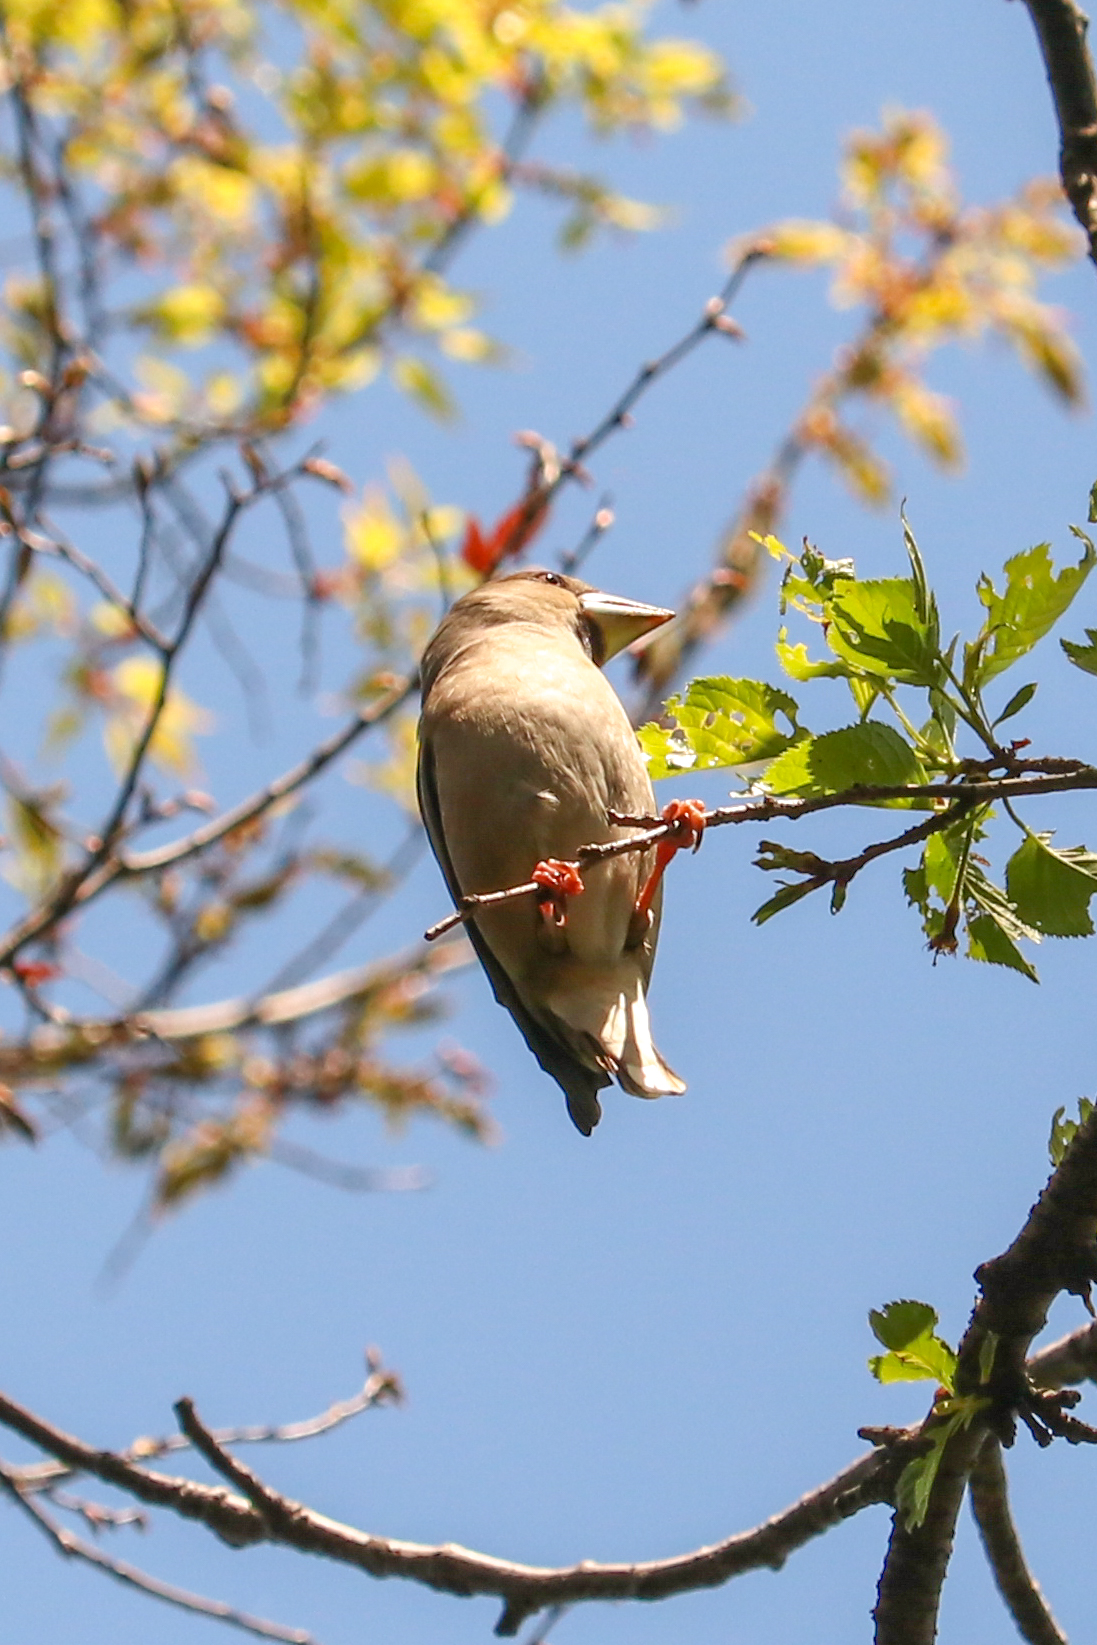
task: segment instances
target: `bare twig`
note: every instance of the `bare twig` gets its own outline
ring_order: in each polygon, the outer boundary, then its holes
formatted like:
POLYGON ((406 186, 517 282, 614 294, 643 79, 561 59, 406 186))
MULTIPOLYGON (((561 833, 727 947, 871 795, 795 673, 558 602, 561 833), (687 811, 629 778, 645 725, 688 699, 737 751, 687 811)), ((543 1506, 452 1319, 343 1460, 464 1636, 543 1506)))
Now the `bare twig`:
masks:
MULTIPOLYGON (((286 1444, 310 1440, 333 1430, 367 1410, 388 1403, 399 1403, 403 1398, 403 1388, 398 1374, 384 1367, 377 1349, 370 1348, 366 1355, 368 1375, 360 1391, 347 1399, 334 1402, 320 1414, 297 1422, 281 1424, 252 1424, 215 1430, 214 1437, 221 1446, 248 1444, 286 1444)), ((76 1470, 56 1460, 9 1469, 10 1475, 21 1492, 53 1491, 60 1482, 71 1478, 76 1470)), ((192 1442, 183 1432, 154 1437, 142 1436, 120 1454, 124 1460, 139 1464, 173 1453, 190 1449, 192 1442)))
POLYGON ((22 1509, 62 1556, 79 1560, 93 1566, 126 1586, 190 1612, 229 1624, 255 1636, 289 1645, 316 1645, 314 1637, 305 1631, 285 1627, 198 1594, 161 1581, 127 1562, 117 1559, 53 1522, 38 1503, 28 1499, 5 1467, 0 1466, 0 1489, 22 1509))
POLYGON ((982 1542, 997 1586, 1022 1638, 1030 1645, 1069 1645, 1066 1636, 1058 1626, 1037 1583, 1029 1571, 1011 1515, 1006 1478, 998 1440, 986 1435, 970 1478, 971 1505, 982 1542))
POLYGON ((296 765, 246 799, 177 842, 150 851, 110 855, 90 871, 85 864, 54 897, 30 913, 0 940, 0 968, 8 966, 24 946, 48 934, 67 913, 92 901, 120 877, 132 878, 159 871, 202 853, 240 827, 265 814, 281 800, 300 789, 343 754, 364 732, 383 722, 410 697, 418 685, 415 677, 397 681, 387 692, 357 712, 349 722, 296 765))

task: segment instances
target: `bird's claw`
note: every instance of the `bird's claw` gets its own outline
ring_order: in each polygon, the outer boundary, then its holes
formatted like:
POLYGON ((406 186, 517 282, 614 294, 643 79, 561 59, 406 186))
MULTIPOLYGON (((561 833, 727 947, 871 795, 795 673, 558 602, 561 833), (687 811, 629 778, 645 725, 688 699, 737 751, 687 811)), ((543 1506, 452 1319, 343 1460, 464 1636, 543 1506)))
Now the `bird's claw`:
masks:
POLYGON ((566 905, 567 898, 581 894, 584 889, 579 863, 547 858, 539 862, 532 871, 531 880, 542 889, 543 894, 538 899, 538 907, 543 919, 556 928, 564 927, 567 918, 566 905))
POLYGON ((676 850, 689 848, 696 852, 700 847, 707 818, 704 802, 694 799, 691 800, 671 800, 662 811, 662 821, 671 826, 672 832, 667 835, 658 848, 661 852, 667 845, 672 847, 667 856, 667 862, 676 850))
POLYGON ((701 800, 672 800, 663 808, 662 819, 668 827, 668 833, 657 843, 654 867, 637 900, 633 918, 633 928, 639 930, 650 913, 651 905, 666 868, 678 851, 684 849, 699 850, 706 822, 706 808, 701 800))

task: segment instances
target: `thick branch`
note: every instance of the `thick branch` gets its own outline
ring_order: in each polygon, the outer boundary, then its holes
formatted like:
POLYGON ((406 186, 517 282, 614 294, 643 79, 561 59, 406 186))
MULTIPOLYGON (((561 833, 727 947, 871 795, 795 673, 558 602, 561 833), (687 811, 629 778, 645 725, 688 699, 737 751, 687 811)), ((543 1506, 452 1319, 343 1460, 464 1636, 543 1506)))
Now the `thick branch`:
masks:
POLYGON ((972 1464, 984 1437, 973 1425, 955 1436, 946 1448, 937 1474, 924 1522, 914 1528, 907 1524, 905 1515, 896 1511, 874 1610, 876 1645, 933 1645, 941 1591, 953 1545, 956 1522, 972 1464))
MULTIPOLYGON (((876 1614, 878 1645, 933 1645, 940 1593, 951 1549, 959 1503, 988 1427, 1006 1443, 1012 1443, 1015 1412, 1030 1418, 1035 1408, 1043 1415, 1049 1397, 1036 1401, 1026 1375, 1027 1348, 1044 1324, 1053 1299, 1064 1289, 1086 1298, 1097 1273, 1097 1109, 1077 1129, 1061 1161, 1017 1237, 1004 1254, 981 1265, 974 1275, 982 1293, 960 1346, 956 1382, 957 1394, 985 1400, 985 1412, 952 1437, 945 1449, 924 1524, 913 1529, 897 1514, 880 1584, 876 1614)), ((1069 1435, 1070 1419, 1063 1417, 1052 1430, 1043 1426, 1041 1443, 1050 1442, 1051 1430, 1069 1435)), ((1030 1423, 1039 1436, 1040 1423, 1030 1423)))
POLYGON ((1029 1571, 1010 1512, 1006 1477, 998 1439, 987 1435, 970 1478, 970 1494, 973 1513, 996 1584, 1022 1638, 1032 1645, 1069 1645, 1066 1636, 1058 1626, 1037 1583, 1029 1571))
POLYGON ((1091 260, 1097 263, 1097 85, 1086 41, 1088 19, 1073 0, 1025 0, 1037 33, 1053 97, 1060 133, 1060 168, 1063 185, 1077 219, 1088 236, 1091 260))

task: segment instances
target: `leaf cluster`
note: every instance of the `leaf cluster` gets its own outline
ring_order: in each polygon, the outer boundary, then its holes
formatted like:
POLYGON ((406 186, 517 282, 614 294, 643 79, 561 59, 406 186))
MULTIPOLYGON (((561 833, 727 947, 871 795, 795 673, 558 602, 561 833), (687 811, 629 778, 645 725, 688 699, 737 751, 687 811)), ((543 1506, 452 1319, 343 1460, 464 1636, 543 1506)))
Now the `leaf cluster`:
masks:
MULTIPOLYGON (((906 1465, 898 1481, 896 1505, 910 1530, 924 1523, 931 1495, 948 1442, 990 1406, 987 1396, 956 1394, 957 1353, 937 1334, 938 1314, 929 1304, 903 1299, 869 1312, 870 1328, 886 1353, 869 1358, 869 1369, 880 1383, 931 1380, 939 1389, 925 1430, 926 1448, 906 1465)), ((980 1365, 980 1381, 985 1385, 992 1370, 995 1344, 989 1336, 980 1365)))
MULTIPOLYGON (((1004 810, 1022 837, 996 884, 979 849, 993 817, 994 775, 1080 766, 1080 762, 1023 760, 1024 742, 1002 743, 1000 728, 1024 712, 1038 688, 1030 681, 1000 701, 999 678, 1025 658, 1064 616, 1097 562, 1095 546, 1080 529, 1081 558, 1057 570, 1046 543, 1015 554, 1006 562, 1000 587, 984 574, 976 586, 984 618, 972 639, 943 638, 938 605, 912 532, 904 520, 909 576, 860 580, 850 560, 828 560, 809 543, 795 556, 771 535, 764 544, 784 566, 781 611, 807 620, 824 641, 826 655, 817 658, 780 628, 776 654, 786 676, 794 682, 844 681, 857 716, 851 723, 814 734, 803 722, 801 706, 786 690, 760 682, 719 677, 695 680, 683 696, 670 698, 662 719, 641 729, 640 738, 654 778, 717 767, 738 770, 754 794, 792 802, 825 800, 926 813, 924 825, 838 864, 773 842, 762 842, 759 867, 797 874, 755 913, 760 923, 827 884, 836 913, 855 874, 878 855, 918 842, 921 857, 902 877, 907 900, 918 910, 933 955, 956 952, 962 932, 971 958, 1009 967, 1037 980, 1021 942, 1093 934, 1090 904, 1097 889, 1097 856, 1085 847, 1058 847, 1051 833, 1031 830, 1005 799, 1004 810)), ((1079 667, 1078 647, 1064 640, 1063 651, 1079 667)))

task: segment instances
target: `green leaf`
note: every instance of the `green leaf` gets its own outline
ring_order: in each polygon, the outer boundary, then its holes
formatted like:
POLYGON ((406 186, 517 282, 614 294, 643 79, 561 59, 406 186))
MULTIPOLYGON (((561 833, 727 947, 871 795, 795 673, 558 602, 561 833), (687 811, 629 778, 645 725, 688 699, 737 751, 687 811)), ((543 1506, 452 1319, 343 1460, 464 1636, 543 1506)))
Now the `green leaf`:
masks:
POLYGON ((1086 546, 1077 566, 1068 565, 1056 576, 1047 543, 1043 543, 1012 557, 1005 565, 1006 587, 999 594, 986 574, 979 579, 977 594, 988 612, 979 638, 965 649, 965 683, 971 688, 980 688, 1030 650, 1066 611, 1097 561, 1097 550, 1085 534, 1074 530, 1086 546))
POLYGON ((949 1425, 943 1424, 932 1431, 932 1448, 927 1454, 914 1458, 901 1472, 896 1491, 896 1506, 908 1530, 916 1529, 924 1522, 928 1509, 932 1490, 948 1438, 955 1429, 949 1425))
POLYGON ((803 682, 818 678, 837 678, 848 677, 850 672, 848 665, 840 661, 814 661, 809 657, 806 645, 802 642, 792 645, 787 642, 787 628, 781 627, 776 644, 777 656, 783 671, 796 681, 803 682))
POLYGON ((1089 643, 1085 645, 1065 639, 1060 639, 1060 645, 1070 662, 1083 671, 1092 674, 1097 674, 1097 629, 1086 628, 1085 633, 1089 643))
POLYGON ((990 914, 981 913, 967 917, 966 926, 968 938, 968 957, 974 960, 1003 966, 1016 970, 1035 983, 1039 983, 1039 976, 1034 967, 1027 961, 1014 940, 990 914))
POLYGON ((759 681, 719 677, 695 679, 688 687, 685 698, 671 697, 663 714, 674 722, 669 728, 653 721, 640 729, 638 736, 653 780, 684 771, 731 767, 774 758, 806 734, 796 723, 797 704, 789 694, 759 681), (790 727, 786 733, 776 722, 780 714, 790 727))
POLYGON ((954 1384, 956 1365, 955 1351, 935 1333, 938 1317, 935 1310, 927 1304, 906 1300, 890 1304, 883 1310, 872 1310, 868 1318, 875 1337, 889 1352, 869 1359, 869 1369, 881 1384, 901 1381, 932 1380, 951 1391, 954 1384))
POLYGON ((933 1486, 948 1443, 958 1432, 967 1427, 979 1413, 987 1408, 990 1402, 985 1397, 970 1395, 939 1400, 935 1406, 934 1419, 926 1435, 931 1441, 931 1450, 907 1464, 899 1478, 896 1495, 896 1504, 908 1530, 917 1529, 924 1521, 928 1510, 933 1486))
POLYGON ((861 721, 866 719, 880 694, 880 687, 869 678, 865 676, 850 674, 847 682, 861 721))
POLYGON ((1033 698, 1038 688, 1037 683, 1030 683, 1020 688, 1009 700, 1006 706, 992 723, 993 728, 1000 725, 1023 710, 1033 698))
POLYGON ((1089 909, 1090 900, 1097 891, 1097 856, 1082 846, 1058 851, 1049 844, 1053 835, 1029 833, 1007 865, 1006 876, 1008 895, 1020 917, 1044 935, 1060 937, 1078 937, 1092 935, 1094 928, 1089 909))
POLYGON ((920 614, 925 591, 912 579, 893 578, 858 582, 840 580, 826 606, 830 622, 827 639, 835 653, 854 666, 875 675, 917 686, 936 686, 943 680, 936 612, 931 601, 928 618, 920 614))
POLYGON ((808 880, 802 883, 784 886, 752 915, 752 921, 760 926, 780 912, 805 897, 819 887, 808 880))
POLYGON ((775 794, 817 795, 842 792, 858 785, 892 787, 926 782, 925 772, 908 742, 895 729, 878 721, 868 721, 814 737, 805 737, 776 759, 765 775, 766 787, 775 794))
POLYGON ((1058 1167, 1079 1126, 1087 1121, 1093 1112, 1094 1102, 1082 1096, 1078 1102, 1079 1117, 1077 1121, 1065 1118, 1066 1109, 1060 1106, 1053 1115, 1049 1140, 1049 1156, 1054 1167, 1058 1167))
POLYGON ((932 1331, 939 1321, 939 1317, 932 1305, 905 1298, 888 1304, 882 1309, 870 1310, 868 1318, 873 1335, 882 1346, 890 1350, 902 1349, 928 1331, 932 1331))
POLYGON ((930 591, 923 561, 915 539, 905 515, 905 511, 901 509, 901 517, 904 539, 911 565, 915 596, 915 608, 921 621, 928 626, 936 623, 936 612, 933 597, 930 591))
POLYGON ((1094 482, 1089 495, 1089 504, 1087 517, 1088 523, 1097 523, 1097 482, 1094 482))

